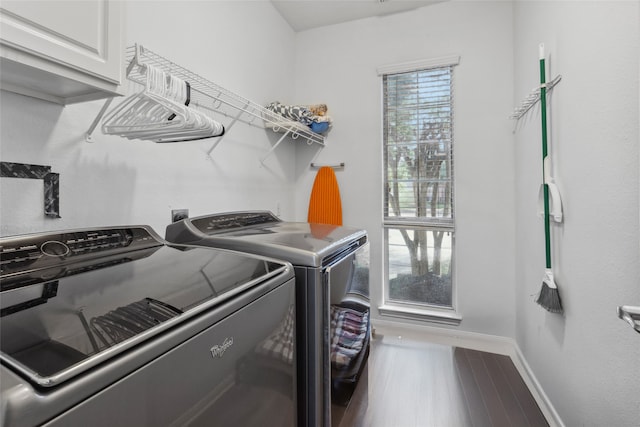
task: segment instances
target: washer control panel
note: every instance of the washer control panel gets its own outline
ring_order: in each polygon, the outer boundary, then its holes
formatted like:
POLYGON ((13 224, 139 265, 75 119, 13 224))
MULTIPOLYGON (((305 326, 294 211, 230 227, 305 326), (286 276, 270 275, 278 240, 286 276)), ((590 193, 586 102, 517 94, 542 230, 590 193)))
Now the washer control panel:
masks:
POLYGON ((105 255, 162 245, 163 243, 147 229, 143 227, 133 227, 129 228, 107 228, 87 230, 78 230, 56 233, 46 233, 0 238, 0 277, 7 275, 57 266, 105 255))

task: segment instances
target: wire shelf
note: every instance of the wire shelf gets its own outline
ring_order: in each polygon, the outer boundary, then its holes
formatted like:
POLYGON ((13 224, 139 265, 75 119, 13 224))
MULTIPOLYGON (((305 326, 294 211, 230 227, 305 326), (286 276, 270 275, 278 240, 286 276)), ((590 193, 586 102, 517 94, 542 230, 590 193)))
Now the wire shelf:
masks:
POLYGON ((191 105, 219 113, 233 119, 231 125, 238 121, 253 125, 260 125, 278 132, 282 132, 294 139, 301 137, 309 142, 324 145, 324 136, 317 134, 301 123, 286 118, 265 108, 265 107, 224 88, 185 68, 138 44, 126 48, 127 70, 127 79, 142 85, 146 83, 146 65, 151 65, 175 76, 189 83, 191 87, 191 105))

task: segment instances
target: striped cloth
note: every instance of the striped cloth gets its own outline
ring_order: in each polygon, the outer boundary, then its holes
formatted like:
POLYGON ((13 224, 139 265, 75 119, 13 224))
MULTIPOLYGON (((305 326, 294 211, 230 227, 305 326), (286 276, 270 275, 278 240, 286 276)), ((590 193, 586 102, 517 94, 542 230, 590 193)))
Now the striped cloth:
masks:
POLYGON ((344 368, 349 366, 353 360, 357 358, 360 353, 363 349, 368 331, 369 314, 368 311, 364 313, 350 309, 331 305, 331 329, 332 333, 331 346, 331 362, 334 367, 339 368, 344 368))
POLYGON ((271 111, 284 117, 304 124, 308 126, 313 122, 313 115, 310 110, 306 107, 302 106, 295 106, 285 105, 280 103, 276 101, 269 104, 266 109, 271 111))

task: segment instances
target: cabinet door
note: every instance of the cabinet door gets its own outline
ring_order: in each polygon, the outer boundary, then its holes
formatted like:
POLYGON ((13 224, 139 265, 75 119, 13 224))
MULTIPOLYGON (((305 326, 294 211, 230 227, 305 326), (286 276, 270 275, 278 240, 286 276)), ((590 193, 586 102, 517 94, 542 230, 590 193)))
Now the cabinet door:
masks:
POLYGON ((3 86, 11 85, 24 86, 25 90, 43 92, 43 97, 49 94, 53 99, 60 98, 61 103, 103 97, 90 94, 96 91, 116 92, 121 80, 122 68, 121 5, 120 1, 97 0, 75 1, 27 1, 3 0, 0 6, 0 29, 2 49, 2 71, 9 74, 10 79, 3 78, 3 86))

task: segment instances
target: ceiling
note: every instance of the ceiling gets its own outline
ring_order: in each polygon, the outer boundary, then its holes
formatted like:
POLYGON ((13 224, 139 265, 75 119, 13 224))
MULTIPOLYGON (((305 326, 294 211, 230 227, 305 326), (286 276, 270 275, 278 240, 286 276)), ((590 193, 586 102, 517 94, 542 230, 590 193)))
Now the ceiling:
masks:
POLYGON ((370 17, 387 15, 407 11, 440 2, 446 0, 271 0, 277 10, 295 31, 300 31, 370 17))

